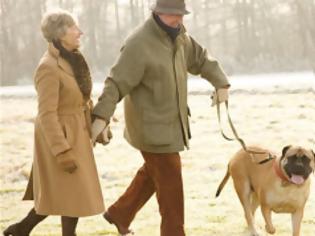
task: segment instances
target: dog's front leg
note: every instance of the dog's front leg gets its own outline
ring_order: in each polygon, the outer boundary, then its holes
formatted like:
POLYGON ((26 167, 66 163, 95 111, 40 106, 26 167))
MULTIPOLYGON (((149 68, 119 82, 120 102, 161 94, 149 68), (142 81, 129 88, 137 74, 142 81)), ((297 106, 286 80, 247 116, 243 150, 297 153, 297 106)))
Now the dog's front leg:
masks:
POLYGON ((294 214, 293 212, 291 216, 292 222, 292 226, 293 234, 291 235, 295 236, 299 236, 300 234, 301 222, 304 214, 303 209, 304 208, 297 210, 294 214))
POLYGON ((275 228, 272 223, 271 213, 271 209, 266 205, 261 205, 261 208, 262 214, 264 218, 266 224, 265 227, 266 231, 270 234, 274 234, 276 230, 275 229, 275 228))

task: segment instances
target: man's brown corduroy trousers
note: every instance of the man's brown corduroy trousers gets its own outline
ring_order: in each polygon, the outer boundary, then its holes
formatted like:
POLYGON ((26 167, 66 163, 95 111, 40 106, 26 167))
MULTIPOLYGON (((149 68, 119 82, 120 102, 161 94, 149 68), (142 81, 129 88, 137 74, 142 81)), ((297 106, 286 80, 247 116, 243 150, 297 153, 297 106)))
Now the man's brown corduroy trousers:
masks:
POLYGON ((107 211, 111 218, 117 223, 127 228, 128 228, 137 213, 155 192, 156 195, 162 220, 161 225, 161 236, 184 236, 184 205, 183 188, 181 168, 181 162, 179 153, 155 154, 156 153, 141 152, 145 162, 143 166, 139 170, 131 183, 125 192, 107 211))

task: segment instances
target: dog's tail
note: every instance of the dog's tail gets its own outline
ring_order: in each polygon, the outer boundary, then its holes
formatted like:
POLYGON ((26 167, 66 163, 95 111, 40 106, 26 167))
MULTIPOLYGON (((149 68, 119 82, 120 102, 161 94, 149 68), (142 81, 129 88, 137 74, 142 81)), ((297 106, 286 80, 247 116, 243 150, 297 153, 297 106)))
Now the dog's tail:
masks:
POLYGON ((229 165, 226 172, 226 173, 218 188, 217 187, 216 196, 217 197, 219 196, 221 192, 228 180, 230 176, 229 167, 229 165))

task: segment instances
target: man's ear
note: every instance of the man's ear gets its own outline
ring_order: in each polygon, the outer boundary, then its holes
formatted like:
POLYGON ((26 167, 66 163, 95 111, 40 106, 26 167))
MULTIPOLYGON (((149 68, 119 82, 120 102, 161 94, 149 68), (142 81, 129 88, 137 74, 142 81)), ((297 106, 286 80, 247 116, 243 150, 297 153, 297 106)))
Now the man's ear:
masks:
POLYGON ((283 158, 288 150, 288 149, 292 147, 292 145, 288 145, 286 146, 282 149, 282 153, 281 160, 283 158))

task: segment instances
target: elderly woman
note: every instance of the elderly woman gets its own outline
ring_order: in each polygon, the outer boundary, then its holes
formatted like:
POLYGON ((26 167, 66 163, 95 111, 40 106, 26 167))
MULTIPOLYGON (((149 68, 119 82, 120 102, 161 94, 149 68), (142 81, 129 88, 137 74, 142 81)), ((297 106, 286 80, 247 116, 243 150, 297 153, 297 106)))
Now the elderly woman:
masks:
POLYGON ((32 229, 41 221, 49 215, 60 215, 62 223, 62 235, 70 236, 75 235, 75 230, 79 217, 95 215, 104 212, 103 199, 96 166, 92 150, 93 146, 90 137, 90 130, 91 90, 92 84, 88 66, 83 56, 78 50, 82 33, 71 14, 60 10, 48 14, 43 18, 41 27, 43 35, 48 42, 48 50, 41 59, 35 74, 34 81, 38 97, 38 113, 35 123, 35 143, 33 166, 30 180, 23 200, 34 200, 34 207, 23 220, 10 226, 4 231, 4 235, 23 236, 29 235, 32 229))

